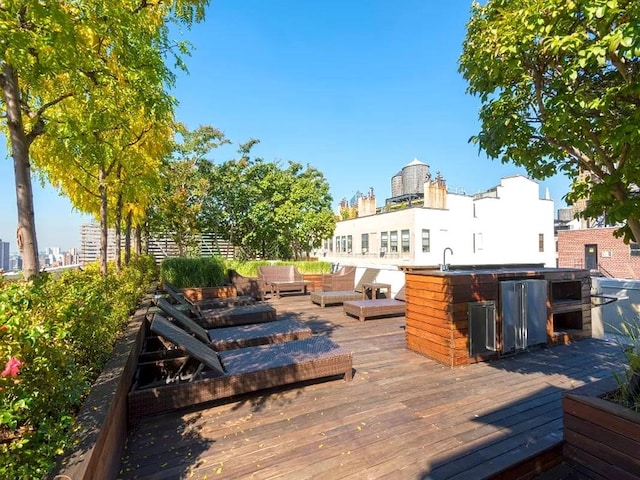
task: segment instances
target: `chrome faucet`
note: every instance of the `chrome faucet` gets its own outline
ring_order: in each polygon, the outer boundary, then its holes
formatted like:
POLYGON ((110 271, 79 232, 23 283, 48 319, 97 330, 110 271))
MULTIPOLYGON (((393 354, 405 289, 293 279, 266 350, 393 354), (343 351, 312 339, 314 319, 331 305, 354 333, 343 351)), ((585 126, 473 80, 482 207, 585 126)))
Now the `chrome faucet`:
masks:
POLYGON ((441 271, 447 271, 449 270, 449 266, 446 262, 446 255, 447 249, 452 255, 454 254, 453 250, 449 247, 446 247, 443 252, 443 262, 441 265, 441 271))

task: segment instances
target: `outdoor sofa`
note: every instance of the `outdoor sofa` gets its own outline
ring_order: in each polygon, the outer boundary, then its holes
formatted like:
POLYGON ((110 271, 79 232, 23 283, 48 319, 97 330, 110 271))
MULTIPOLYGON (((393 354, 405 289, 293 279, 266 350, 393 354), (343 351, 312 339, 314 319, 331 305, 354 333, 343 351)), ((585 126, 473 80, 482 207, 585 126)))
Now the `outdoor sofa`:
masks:
POLYGON ((270 265, 266 266, 257 266, 259 284, 261 293, 261 299, 264 300, 266 293, 270 293, 273 298, 274 293, 279 299, 282 292, 300 292, 306 295, 308 286, 311 282, 304 280, 303 274, 299 272, 295 266, 291 265, 270 265))
POLYGON ((314 336, 301 340, 243 348, 218 352, 156 313, 151 323, 151 330, 168 341, 183 349, 187 357, 138 364, 132 388, 128 394, 128 404, 130 421, 145 415, 150 415, 255 391, 311 380, 328 379, 332 377, 342 377, 349 382, 352 378, 352 354, 324 336, 314 336))
POLYGON ((394 298, 384 298, 360 300, 352 300, 343 302, 343 309, 345 314, 358 318, 361 322, 369 318, 383 317, 404 315, 406 311, 405 296, 405 290, 404 285, 397 293, 394 298))
POLYGON ((312 336, 312 330, 300 322, 292 319, 285 319, 266 322, 228 327, 205 329, 185 313, 180 311, 163 299, 158 301, 159 308, 179 326, 213 348, 219 351, 258 345, 303 339, 312 336))
POLYGON ((374 282, 379 272, 379 269, 367 268, 355 286, 351 289, 335 291, 317 291, 311 292, 311 301, 323 307, 330 305, 339 305, 346 301, 361 299, 363 296, 363 284, 374 282))

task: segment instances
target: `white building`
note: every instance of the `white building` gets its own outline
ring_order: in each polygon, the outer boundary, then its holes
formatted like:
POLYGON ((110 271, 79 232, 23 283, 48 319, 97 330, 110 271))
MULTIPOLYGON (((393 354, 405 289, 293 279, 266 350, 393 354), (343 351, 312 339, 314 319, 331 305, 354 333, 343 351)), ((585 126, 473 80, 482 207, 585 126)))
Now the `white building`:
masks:
POLYGON ((539 198, 539 184, 523 176, 518 175, 501 179, 500 184, 489 191, 471 196, 446 192, 445 182, 439 178, 425 182, 423 202, 413 202, 411 207, 387 206, 377 213, 366 204, 356 218, 338 221, 333 238, 325 241, 322 260, 344 264, 408 265, 425 266, 439 265, 445 262, 452 265, 482 265, 535 263, 555 268, 554 207, 552 200, 539 198), (444 252, 447 247, 451 249, 443 261, 444 252))
MULTIPOLYGON (((100 246, 101 236, 100 225, 91 223, 93 224, 82 224, 80 227, 80 263, 87 263, 98 260, 100 257, 100 246)), ((115 233, 115 229, 108 229, 107 242, 107 260, 114 260, 116 252, 115 233)))

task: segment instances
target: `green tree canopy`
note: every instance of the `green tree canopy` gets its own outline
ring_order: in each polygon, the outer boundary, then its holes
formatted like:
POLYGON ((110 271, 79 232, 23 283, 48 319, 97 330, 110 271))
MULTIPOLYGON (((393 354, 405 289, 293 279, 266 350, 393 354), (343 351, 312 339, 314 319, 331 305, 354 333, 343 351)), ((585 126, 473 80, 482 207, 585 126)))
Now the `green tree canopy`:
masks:
POLYGON ((471 139, 490 157, 523 166, 533 178, 544 179, 562 171, 573 180, 572 191, 565 197, 572 203, 583 198, 589 202, 583 216, 593 218, 604 216, 607 223, 621 226, 616 232, 627 240, 640 240, 640 12, 640 2, 633 0, 489 0, 484 6, 474 2, 460 61, 460 71, 468 82, 468 91, 481 99, 481 131, 471 139))
MULTIPOLYGON (((178 65, 183 65, 180 55, 187 53, 187 44, 175 44, 170 38, 167 22, 174 21, 187 26, 203 18, 207 0, 176 0, 157 2, 118 0, 54 1, 26 0, 0 1, 0 126, 7 137, 14 164, 18 213, 18 244, 23 255, 25 276, 30 277, 38 272, 38 254, 31 182, 31 147, 37 139, 47 135, 62 135, 69 148, 94 166, 123 165, 113 157, 126 142, 122 121, 129 111, 117 103, 122 100, 138 114, 143 106, 146 113, 157 112, 172 115, 173 100, 167 91, 175 76, 165 62, 172 55, 178 65), (100 145, 99 136, 105 142, 115 140, 115 147, 100 145)), ((58 157, 55 151, 36 157, 33 165, 48 176, 56 169, 46 159, 58 157)), ((100 188, 108 187, 104 176, 100 188)))
POLYGON ((212 126, 201 126, 191 132, 183 125, 178 125, 172 155, 165 158, 160 169, 160 185, 151 195, 152 200, 149 211, 149 230, 167 235, 174 241, 178 248, 180 256, 186 256, 189 250, 196 246, 198 235, 203 232, 202 209, 209 193, 210 172, 214 165, 207 157, 212 150, 228 142, 223 133, 212 126))
POLYGON ((242 247, 247 257, 300 258, 312 249, 320 246, 322 239, 331 235, 335 227, 335 221, 331 208, 331 199, 328 183, 321 172, 310 166, 305 168, 297 162, 289 162, 285 168, 279 162, 266 162, 260 158, 250 158, 250 150, 258 141, 252 140, 240 146, 241 159, 226 161, 214 167, 210 183, 210 193, 204 211, 204 217, 209 229, 227 239, 235 245, 242 247))

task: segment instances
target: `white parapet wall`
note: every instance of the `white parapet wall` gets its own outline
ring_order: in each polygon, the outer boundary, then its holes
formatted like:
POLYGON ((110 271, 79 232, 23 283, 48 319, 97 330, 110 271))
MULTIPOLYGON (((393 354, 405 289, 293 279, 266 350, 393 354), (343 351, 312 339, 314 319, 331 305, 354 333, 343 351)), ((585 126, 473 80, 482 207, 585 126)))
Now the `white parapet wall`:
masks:
POLYGON ((604 338, 611 335, 620 335, 623 330, 623 323, 636 325, 640 329, 640 280, 617 279, 594 277, 592 281, 592 292, 595 302, 604 304, 592 307, 592 325, 594 338, 604 338))

